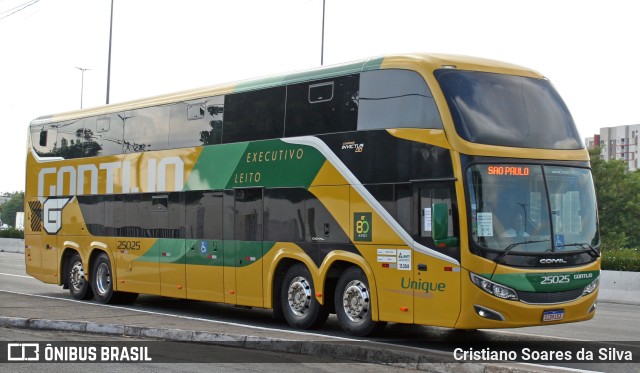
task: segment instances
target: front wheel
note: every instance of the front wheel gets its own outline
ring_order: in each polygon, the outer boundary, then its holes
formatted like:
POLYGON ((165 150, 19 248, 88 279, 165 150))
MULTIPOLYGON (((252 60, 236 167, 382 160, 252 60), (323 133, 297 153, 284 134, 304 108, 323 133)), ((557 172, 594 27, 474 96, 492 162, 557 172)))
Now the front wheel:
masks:
POLYGON ((370 292, 366 276, 360 268, 356 267, 350 267, 342 273, 337 283, 335 295, 335 308, 337 317, 343 330, 349 334, 356 336, 365 336, 381 330, 387 324, 382 322, 376 322, 372 320, 371 311, 371 301, 370 292))
POLYGON ((94 294, 97 301, 104 304, 115 304, 130 303, 137 299, 138 294, 134 293, 116 292, 113 287, 113 280, 111 264, 109 258, 105 253, 100 253, 94 260, 92 267, 91 283, 94 294))
POLYGON ((329 313, 326 307, 322 306, 315 297, 314 284, 310 273, 305 265, 298 263, 289 268, 284 277, 280 294, 281 307, 285 318, 290 325, 296 328, 303 329, 312 329, 321 327, 327 319, 329 313))
POLYGON ((92 299, 94 295, 86 275, 80 255, 76 251, 70 258, 67 267, 67 282, 71 296, 75 299, 80 300, 87 300, 92 299))

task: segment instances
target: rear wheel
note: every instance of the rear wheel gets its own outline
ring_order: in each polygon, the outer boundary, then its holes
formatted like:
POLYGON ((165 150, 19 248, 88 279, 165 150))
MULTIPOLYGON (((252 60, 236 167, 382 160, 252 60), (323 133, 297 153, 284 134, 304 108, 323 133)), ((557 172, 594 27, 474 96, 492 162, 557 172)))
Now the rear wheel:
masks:
POLYGON ((87 300, 93 298, 94 295, 86 275, 80 255, 76 252, 69 259, 67 267, 67 281, 71 295, 74 299, 83 300, 87 300))
POLYGON ((371 301, 368 283, 366 276, 360 268, 356 267, 350 267, 342 273, 337 283, 335 295, 335 308, 337 317, 341 326, 347 333, 357 336, 365 336, 379 331, 383 329, 386 323, 372 321, 371 310, 371 301))
POLYGON ((100 253, 94 260, 92 267, 91 285, 96 299, 101 303, 106 304, 115 304, 130 303, 137 299, 138 293, 115 292, 113 288, 113 282, 112 269, 109 258, 105 253, 100 253))
POLYGON ((327 319, 329 313, 326 307, 322 306, 315 297, 315 290, 311 274, 305 265, 299 263, 292 266, 286 273, 283 280, 280 295, 281 306, 284 317, 291 326, 301 329, 312 329, 321 327, 327 319))

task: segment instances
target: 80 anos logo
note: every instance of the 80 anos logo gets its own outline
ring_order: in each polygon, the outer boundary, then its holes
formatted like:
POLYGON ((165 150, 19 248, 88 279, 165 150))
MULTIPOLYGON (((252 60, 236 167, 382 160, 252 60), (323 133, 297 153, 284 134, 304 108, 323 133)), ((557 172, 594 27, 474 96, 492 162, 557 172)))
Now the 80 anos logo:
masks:
POLYGON ((372 242, 372 213, 354 213, 354 241, 372 242))

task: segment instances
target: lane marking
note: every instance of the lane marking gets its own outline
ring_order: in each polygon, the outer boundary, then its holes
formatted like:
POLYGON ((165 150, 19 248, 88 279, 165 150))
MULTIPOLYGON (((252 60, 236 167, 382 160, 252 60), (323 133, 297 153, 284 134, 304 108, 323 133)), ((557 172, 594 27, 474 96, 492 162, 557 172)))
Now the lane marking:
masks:
MULTIPOLYGON (((70 302, 93 306, 99 306, 116 309, 131 311, 153 315, 173 317, 189 320, 206 322, 216 324, 235 326, 272 332, 288 333, 305 336, 319 337, 354 342, 365 342, 385 346, 396 347, 401 347, 421 352, 427 352, 449 356, 449 352, 445 352, 440 350, 433 350, 409 346, 405 346, 377 341, 341 337, 319 334, 270 328, 223 321, 206 319, 195 317, 171 314, 165 313, 131 308, 127 307, 102 304, 44 295, 32 294, 0 289, 0 292, 48 299, 65 301, 70 302)), ((538 367, 547 368, 551 368, 569 372, 578 372, 597 373, 597 371, 590 371, 559 366, 545 365, 532 363, 510 362, 512 364, 521 364, 538 367)), ((91 321, 65 320, 70 321, 83 322, 87 323, 91 321)), ((510 333, 514 335, 519 333, 510 333)), ((573 340, 564 338, 564 340, 573 340)))
POLYGON ((16 277, 27 278, 34 278, 30 276, 20 275, 4 273, 0 273, 0 275, 16 277))
POLYGON ((529 363, 520 363, 522 364, 535 367, 540 367, 556 369, 572 372, 591 373, 603 373, 600 371, 592 371, 588 370, 571 368, 567 367, 556 366, 548 365, 544 365, 529 363))
POLYGON ((238 323, 223 321, 207 319, 196 317, 171 314, 159 312, 138 309, 120 306, 109 305, 76 300, 36 294, 32 294, 0 289, 1 292, 19 295, 31 296, 41 298, 65 301, 70 302, 93 306, 97 306, 123 310, 132 311, 153 315, 161 316, 174 317, 195 321, 200 321, 218 324, 233 326, 243 327, 260 330, 274 332, 290 333, 299 335, 331 338, 348 341, 357 342, 368 342, 365 340, 355 339, 311 333, 278 329, 248 325, 238 323))

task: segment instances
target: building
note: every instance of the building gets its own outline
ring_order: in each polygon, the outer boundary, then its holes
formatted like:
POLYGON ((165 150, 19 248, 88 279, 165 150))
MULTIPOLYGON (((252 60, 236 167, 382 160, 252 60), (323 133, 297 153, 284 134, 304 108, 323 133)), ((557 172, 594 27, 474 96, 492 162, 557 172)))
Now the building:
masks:
POLYGON ((590 149, 596 146, 601 146, 601 159, 606 160, 616 159, 626 162, 628 166, 628 171, 637 171, 640 167, 640 149, 638 140, 640 132, 640 124, 630 125, 601 128, 599 134, 595 134, 594 137, 586 138, 585 143, 590 149))

